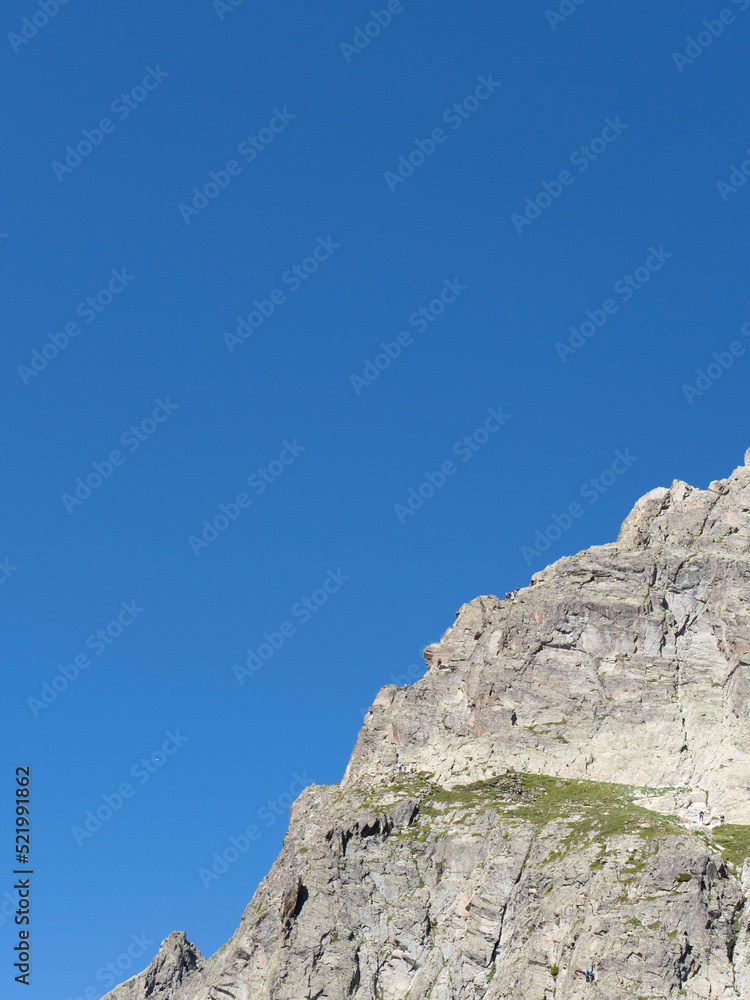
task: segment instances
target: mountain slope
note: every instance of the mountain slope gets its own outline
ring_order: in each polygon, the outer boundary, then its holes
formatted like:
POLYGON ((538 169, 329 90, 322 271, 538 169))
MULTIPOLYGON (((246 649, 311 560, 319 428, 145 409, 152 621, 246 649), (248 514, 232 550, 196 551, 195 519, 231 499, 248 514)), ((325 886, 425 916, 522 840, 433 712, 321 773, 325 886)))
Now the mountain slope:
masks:
POLYGON ((383 687, 368 714, 340 786, 310 786, 294 803, 282 852, 251 901, 231 941, 207 960, 180 934, 169 935, 149 969, 109 993, 109 1000, 345 1000, 464 1000, 679 997, 750 998, 750 948, 745 903, 750 884, 750 467, 701 491, 679 481, 643 496, 625 521, 617 541, 562 559, 538 574, 512 601, 483 596, 462 607, 440 642, 426 649, 427 675, 408 688, 383 687), (415 775, 396 772, 398 763, 416 764, 415 775))

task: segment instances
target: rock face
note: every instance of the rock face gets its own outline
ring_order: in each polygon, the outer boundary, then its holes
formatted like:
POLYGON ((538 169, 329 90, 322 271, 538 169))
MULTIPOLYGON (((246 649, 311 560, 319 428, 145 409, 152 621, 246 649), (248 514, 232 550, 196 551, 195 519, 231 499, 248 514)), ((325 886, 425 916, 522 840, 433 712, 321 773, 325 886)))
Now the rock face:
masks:
POLYGON ((162 943, 158 954, 146 971, 139 976, 131 979, 116 989, 115 994, 121 1000, 141 1000, 144 996, 154 1000, 165 1000, 178 995, 181 988, 195 973, 201 971, 205 961, 196 947, 187 940, 184 932, 172 932, 162 943))
POLYGON ((230 942, 206 961, 181 933, 168 936, 150 967, 109 994, 108 1000, 455 1000, 636 1000, 672 997, 750 1000, 750 940, 745 903, 750 886, 750 470, 746 466, 701 491, 679 481, 643 496, 624 523, 617 542, 589 549, 544 569, 512 601, 483 596, 462 607, 440 642, 426 649, 427 674, 409 688, 384 687, 369 712, 340 786, 310 786, 294 803, 282 853, 256 892, 230 942), (414 775, 396 771, 402 763, 417 765, 414 775))

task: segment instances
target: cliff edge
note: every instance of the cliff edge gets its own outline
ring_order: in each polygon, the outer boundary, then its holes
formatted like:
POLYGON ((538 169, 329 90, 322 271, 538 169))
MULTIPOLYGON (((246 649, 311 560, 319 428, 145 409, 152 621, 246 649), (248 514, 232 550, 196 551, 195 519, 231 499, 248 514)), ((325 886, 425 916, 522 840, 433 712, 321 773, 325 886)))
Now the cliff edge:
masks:
POLYGON ((426 675, 408 688, 383 687, 368 713, 340 786, 310 786, 293 804, 282 852, 255 893, 232 939, 208 960, 181 933, 168 936, 150 967, 106 995, 108 1000, 505 1000, 638 1000, 673 997, 750 1000, 750 944, 746 903, 750 882, 750 472, 747 464, 701 491, 679 481, 640 498, 615 541, 562 559, 533 576, 531 585, 507 601, 484 595, 463 606, 440 642, 425 649, 426 675))

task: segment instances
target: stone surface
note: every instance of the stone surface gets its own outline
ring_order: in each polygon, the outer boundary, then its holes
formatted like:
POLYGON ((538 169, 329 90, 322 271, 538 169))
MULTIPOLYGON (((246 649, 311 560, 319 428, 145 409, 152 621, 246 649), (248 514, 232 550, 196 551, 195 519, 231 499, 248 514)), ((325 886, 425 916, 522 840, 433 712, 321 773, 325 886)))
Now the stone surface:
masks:
POLYGON ((384 687, 371 707, 340 786, 310 786, 294 803, 282 852, 251 901, 232 940, 207 960, 181 934, 168 936, 150 968, 108 994, 109 1000, 406 1000, 533 1000, 750 997, 750 943, 745 903, 750 887, 750 561, 750 466, 699 491, 679 481, 644 495, 623 524, 618 540, 560 560, 542 571, 512 601, 480 596, 463 607, 441 641, 425 649, 426 675, 408 688, 384 687), (394 772, 397 763, 417 764, 415 776, 394 772), (583 969, 595 969, 595 983, 585 983, 583 969))
POLYGON ((193 978, 194 973, 198 973, 202 970, 205 960, 196 947, 187 940, 184 932, 172 932, 162 943, 158 954, 145 972, 127 981, 117 988, 116 995, 123 1000, 141 1000, 144 996, 155 1000, 166 1000, 179 994, 181 987, 193 978))

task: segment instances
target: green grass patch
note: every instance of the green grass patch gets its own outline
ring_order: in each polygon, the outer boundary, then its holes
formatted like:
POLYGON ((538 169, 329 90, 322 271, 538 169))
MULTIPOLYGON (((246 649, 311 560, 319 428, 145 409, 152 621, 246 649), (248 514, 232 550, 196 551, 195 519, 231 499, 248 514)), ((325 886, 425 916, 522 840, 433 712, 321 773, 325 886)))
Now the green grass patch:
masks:
MULTIPOLYGON (((581 780, 562 780, 549 777, 523 775, 524 788, 532 794, 524 796, 513 814, 541 826, 556 820, 564 822, 570 827, 564 842, 564 850, 608 840, 617 835, 630 834, 647 841, 684 831, 677 821, 634 804, 632 800, 636 792, 628 786, 581 780)), ((643 860, 631 857, 626 864, 634 874, 643 868, 643 860)))
POLYGON ((722 854, 725 859, 741 867, 746 858, 750 858, 750 826, 726 824, 713 830, 713 841, 722 848, 722 854))
MULTIPOLYGON (((434 783, 432 774, 397 775, 385 784, 367 789, 357 806, 383 813, 404 797, 419 801, 419 815, 414 824, 406 829, 393 831, 390 836, 398 840, 402 838, 418 843, 425 840, 442 820, 447 820, 455 827, 465 822, 470 826, 471 815, 492 810, 501 821, 525 820, 541 830, 550 823, 564 826, 551 859, 561 857, 571 850, 599 845, 598 857, 590 863, 593 870, 613 861, 601 849, 601 845, 616 836, 629 835, 638 837, 645 847, 631 850, 630 856, 617 866, 629 881, 634 881, 647 863, 646 846, 666 836, 686 834, 678 820, 634 804, 633 800, 643 794, 643 789, 619 784, 518 773, 511 771, 489 779, 446 789, 434 783)), ((750 828, 724 826, 714 834, 723 836, 728 845, 731 831, 744 830, 750 844, 750 828)))

